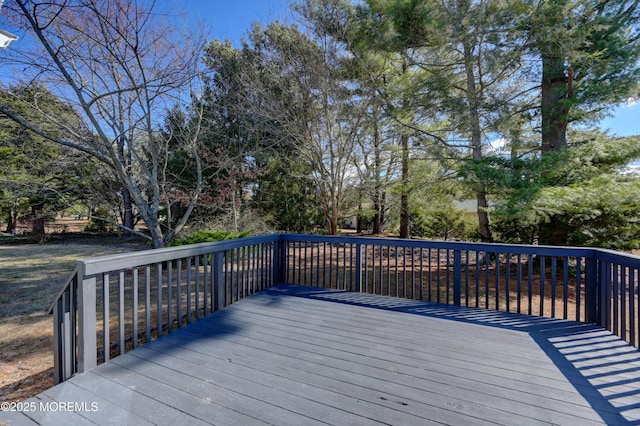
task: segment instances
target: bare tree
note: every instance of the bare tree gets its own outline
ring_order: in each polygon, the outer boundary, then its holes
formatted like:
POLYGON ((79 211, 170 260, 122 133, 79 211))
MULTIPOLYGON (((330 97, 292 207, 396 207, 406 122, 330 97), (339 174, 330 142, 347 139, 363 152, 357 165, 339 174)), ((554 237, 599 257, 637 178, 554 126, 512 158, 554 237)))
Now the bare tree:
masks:
POLYGON ((189 201, 180 219, 163 222, 162 212, 171 203, 173 183, 165 172, 170 146, 175 149, 174 143, 159 131, 167 111, 184 102, 188 102, 198 75, 198 63, 201 41, 198 37, 182 32, 161 13, 154 1, 102 0, 17 0, 8 7, 13 14, 14 24, 36 40, 23 50, 16 48, 7 54, 9 60, 23 68, 26 75, 44 84, 59 97, 79 111, 85 122, 84 128, 73 127, 48 112, 46 106, 32 105, 33 109, 44 119, 64 130, 65 137, 53 135, 25 118, 5 104, 0 104, 0 111, 29 129, 55 142, 86 152, 113 169, 121 185, 125 212, 123 227, 129 232, 145 236, 157 247, 163 247, 183 227, 196 204, 202 185, 201 163, 198 154, 200 112, 192 108, 190 138, 181 140, 181 149, 190 153, 194 161, 196 179, 188 195, 189 201), (148 229, 148 234, 132 228, 134 206, 148 229))
POLYGON ((346 75, 343 66, 346 53, 335 39, 320 31, 306 35, 296 27, 273 23, 266 28, 256 27, 242 50, 236 51, 228 45, 215 41, 207 47, 207 62, 218 78, 217 84, 234 84, 236 100, 231 108, 237 108, 238 115, 248 115, 252 118, 246 122, 252 132, 266 134, 280 145, 291 147, 302 161, 309 165, 329 234, 336 234, 348 188, 353 184, 357 174, 353 159, 358 153, 358 135, 368 107, 368 99, 356 90, 358 85, 346 75), (223 58, 231 58, 238 63, 230 69, 229 82, 224 82, 223 58))

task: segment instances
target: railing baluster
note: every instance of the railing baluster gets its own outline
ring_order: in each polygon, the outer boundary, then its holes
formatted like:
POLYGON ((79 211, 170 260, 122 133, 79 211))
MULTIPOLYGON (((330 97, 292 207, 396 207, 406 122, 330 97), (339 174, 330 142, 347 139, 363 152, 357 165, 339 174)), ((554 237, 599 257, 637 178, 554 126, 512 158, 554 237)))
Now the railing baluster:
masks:
MULTIPOLYGON (((637 326, 636 322, 636 318, 640 318, 640 311, 636 317, 636 293, 638 288, 636 278, 640 279, 639 269, 631 269, 629 273, 630 277, 629 286, 629 319, 631 324, 629 336, 629 341, 632 346, 637 346, 636 340, 637 332, 636 328, 637 326)), ((640 303, 638 303, 638 307, 640 310, 640 303)))
POLYGON ((186 258, 186 323, 190 324, 192 320, 192 294, 191 289, 192 273, 191 258, 190 256, 186 258))
POLYGON ((225 252, 223 261, 224 267, 224 302, 223 307, 224 307, 232 303, 233 294, 232 283, 232 270, 230 264, 230 259, 232 255, 232 251, 230 250, 225 252))
POLYGON ((601 275, 602 282, 603 296, 601 299, 601 323, 602 327, 608 330, 611 330, 611 303, 612 287, 611 289, 612 281, 612 266, 610 262, 603 262, 603 272, 601 275))
POLYGON ((620 330, 619 323, 619 275, 618 277, 619 266, 615 264, 611 264, 612 274, 612 283, 613 287, 612 289, 613 293, 612 302, 613 313, 612 322, 613 334, 620 336, 619 335, 620 330))
POLYGON ((297 279, 295 279, 295 284, 301 285, 303 284, 302 277, 302 261, 303 263, 302 255, 301 250, 302 252, 302 241, 298 241, 296 246, 295 242, 294 245, 295 259, 297 259, 297 264, 295 268, 297 272, 297 279))
POLYGON ((258 261, 258 246, 252 245, 250 247, 250 251, 251 267, 249 272, 250 276, 250 289, 252 295, 258 290, 257 282, 257 278, 258 268, 257 269, 258 261))
POLYGON ((387 246, 387 296, 391 296, 391 245, 387 246))
POLYGON ((241 247, 241 260, 240 264, 241 278, 243 284, 242 287, 243 291, 242 294, 242 298, 244 298, 249 294, 249 279, 248 272, 249 258, 248 247, 241 247))
POLYGON ((313 270, 314 265, 313 260, 313 254, 314 256, 313 249, 314 243, 308 243, 312 245, 311 246, 310 248, 311 254, 309 257, 309 281, 314 287, 315 285, 313 270))
POLYGON ((446 283, 446 303, 450 305, 450 250, 446 249, 446 255, 445 259, 446 263, 445 273, 446 283))
POLYGON ((406 262, 406 247, 402 247, 402 268, 403 272, 402 276, 403 294, 403 298, 407 299, 407 276, 406 271, 407 267, 406 262))
POLYGON ((394 279, 395 293, 395 297, 399 297, 399 246, 394 246, 394 279))
POLYGON ((163 272, 162 263, 156 263, 156 272, 157 276, 156 278, 158 290, 157 291, 157 337, 161 337, 163 334, 163 296, 162 292, 163 272))
POLYGON ((480 268, 480 253, 479 251, 475 251, 475 268, 476 266, 475 277, 476 284, 475 293, 475 307, 478 308, 480 307, 480 273, 481 275, 480 268))
POLYGON ((343 250, 343 266, 341 270, 343 274, 343 280, 342 278, 343 284, 342 289, 345 290, 347 289, 347 252, 346 250, 347 244, 343 244, 342 246, 343 250))
POLYGON ((383 294, 384 279, 382 278, 384 273, 383 269, 384 261, 384 247, 381 243, 380 246, 380 276, 379 274, 380 279, 378 280, 380 283, 380 293, 378 294, 383 294))
POLYGON ((539 316, 544 316, 544 310, 545 288, 545 279, 546 265, 545 256, 540 256, 540 281, 539 302, 540 306, 539 307, 539 316))
POLYGON ((137 267, 132 268, 133 290, 132 322, 133 342, 133 348, 136 348, 138 345, 138 339, 139 333, 138 329, 138 325, 139 293, 139 271, 137 267))
POLYGON ((329 242, 329 288, 334 288, 333 285, 333 244, 329 242))
POLYGON ((411 299, 416 299, 416 292, 415 273, 415 249, 411 247, 411 299))
POLYGON ((576 313, 575 320, 580 322, 581 315, 582 299, 581 294, 582 290, 581 285, 581 273, 582 275, 581 267, 582 257, 576 257, 576 288, 575 292, 576 306, 576 313))
POLYGON ((519 314, 521 313, 522 291, 522 255, 518 253, 517 258, 517 312, 519 314))
POLYGON ((173 331, 173 288, 173 261, 169 260, 167 263, 167 332, 170 333, 173 331))
POLYGON ((564 258, 563 281, 563 306, 564 312, 563 319, 568 319, 568 313, 569 305, 568 307, 569 289, 569 256, 564 258))
MULTIPOLYGON (((355 273, 355 287, 354 291, 359 292, 363 291, 362 280, 363 282, 363 266, 362 257, 363 253, 362 246, 363 245, 357 244, 355 248, 356 250, 355 273)), ((352 254, 353 254, 353 250, 350 250, 352 254)), ((351 261, 353 265, 353 260, 351 260, 351 261)), ((365 251, 366 253, 366 246, 365 251)))
POLYGON ((177 266, 176 289, 176 307, 177 325, 178 329, 182 327, 182 290, 181 292, 182 286, 182 259, 177 259, 177 266))
POLYGON ((103 276, 103 340, 104 362, 108 361, 110 358, 110 285, 109 281, 110 281, 109 273, 104 273, 103 276))
POLYGON ((499 252, 495 252, 495 304, 495 308, 496 310, 500 310, 500 264, 500 254, 499 252))
POLYGON ((554 255, 551 259, 551 315, 552 319, 556 317, 555 310, 556 301, 557 271, 557 259, 554 255))
POLYGON ((532 315, 533 311, 533 277, 534 255, 529 253, 528 258, 528 315, 532 315))
POLYGON ((470 264, 469 257, 469 250, 465 250, 465 306, 469 307, 469 289, 470 283, 469 262, 470 264))
POLYGON ((441 267, 440 252, 440 248, 438 248, 437 251, 437 275, 436 280, 437 292, 436 301, 437 303, 441 303, 441 267))
POLYGON ((511 254, 507 252, 505 255, 506 259, 505 276, 505 296, 506 312, 511 312, 510 307, 510 298, 511 276, 511 254))
POLYGON ((424 261, 423 254, 423 249, 424 248, 420 247, 419 252, 420 265, 419 278, 419 298, 420 300, 424 300, 423 282, 424 276, 424 270, 423 263, 424 265, 423 259, 424 261))
MULTIPOLYGON (((356 252, 355 256, 357 260, 357 255, 358 247, 360 247, 361 256, 360 263, 361 273, 360 292, 366 293, 370 293, 369 289, 370 285, 370 267, 369 246, 366 241, 361 244, 360 243, 356 243, 354 248, 356 252)), ((357 267, 356 269, 355 279, 357 284, 357 267)))
POLYGON ((307 244, 305 241, 304 246, 304 265, 303 270, 304 276, 303 281, 304 279, 304 285, 306 286, 308 285, 307 278, 307 244))
POLYGON ((118 290, 119 296, 118 300, 119 308, 118 322, 119 326, 119 354, 125 354, 125 274, 124 270, 119 271, 118 290))
POLYGON ((600 290, 600 281, 598 276, 601 262, 593 258, 587 258, 585 268, 586 266, 585 299, 586 304, 585 309, 585 318, 587 322, 600 324, 600 319, 598 318, 599 310, 598 302, 600 290))
POLYGON ((371 250, 372 271, 371 274, 371 293, 373 294, 377 294, 376 291, 376 274, 377 276, 376 269, 376 247, 373 243, 371 246, 370 244, 371 250))
POLYGON ((485 252, 485 305, 485 309, 489 309, 490 291, 490 252, 486 251, 485 252))
POLYGON ((200 318, 200 256, 195 256, 194 262, 195 282, 195 316, 196 320, 200 318))
POLYGON ((208 315, 209 285, 209 277, 208 266, 209 264, 208 255, 203 255, 202 257, 203 263, 202 268, 203 266, 203 275, 202 273, 203 281, 203 297, 202 301, 203 309, 203 317, 208 315))
POLYGON ((151 290, 150 286, 151 278, 151 266, 146 264, 145 269, 145 328, 146 326, 145 335, 145 343, 150 342, 151 338, 151 303, 150 298, 151 290))
POLYGON ((627 267, 621 267, 620 274, 620 301, 621 305, 620 310, 620 322, 621 326, 619 335, 621 339, 626 340, 627 332, 627 314, 626 316, 627 305, 626 300, 628 295, 627 290, 627 273, 627 267))

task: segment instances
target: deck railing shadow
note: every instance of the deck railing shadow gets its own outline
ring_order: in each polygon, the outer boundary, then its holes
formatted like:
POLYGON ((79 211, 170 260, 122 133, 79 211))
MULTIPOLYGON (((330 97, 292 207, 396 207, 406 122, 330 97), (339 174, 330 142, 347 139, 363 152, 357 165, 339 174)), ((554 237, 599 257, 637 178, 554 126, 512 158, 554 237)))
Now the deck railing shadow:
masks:
POLYGON ((396 312, 521 332, 530 336, 572 385, 606 423, 611 425, 640 424, 640 421, 629 421, 626 415, 638 418, 640 410, 640 382, 636 376, 628 378, 627 374, 640 371, 640 352, 629 344, 603 330, 599 326, 561 319, 555 319, 457 306, 403 299, 398 299, 348 291, 306 287, 280 285, 277 289, 280 293, 298 297, 396 312), (571 352, 572 348, 590 346, 590 350, 571 352), (611 346, 612 336, 620 345, 611 346), (600 344, 606 345, 604 349, 597 349, 600 344), (593 355, 588 357, 581 357, 582 353, 593 355))

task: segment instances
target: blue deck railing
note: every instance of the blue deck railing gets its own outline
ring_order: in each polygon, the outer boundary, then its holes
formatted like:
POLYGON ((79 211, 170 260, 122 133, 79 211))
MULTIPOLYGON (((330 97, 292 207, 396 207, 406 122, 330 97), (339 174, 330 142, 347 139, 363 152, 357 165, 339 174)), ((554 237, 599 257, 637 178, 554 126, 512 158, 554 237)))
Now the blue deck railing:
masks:
POLYGON ((369 238, 359 237, 276 234, 267 236, 80 260, 72 276, 53 306, 56 348, 56 381, 60 381, 156 338, 271 285, 282 282, 407 298, 585 322, 596 323, 638 347, 640 308, 638 301, 640 257, 602 249, 369 238))

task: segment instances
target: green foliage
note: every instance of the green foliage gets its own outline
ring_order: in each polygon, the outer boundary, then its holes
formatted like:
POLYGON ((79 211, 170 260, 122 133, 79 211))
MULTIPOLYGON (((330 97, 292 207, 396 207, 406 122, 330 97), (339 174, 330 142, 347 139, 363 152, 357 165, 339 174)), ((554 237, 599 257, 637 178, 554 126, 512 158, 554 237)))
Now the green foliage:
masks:
POLYGON ((179 239, 175 239, 167 246, 172 247, 201 243, 235 239, 248 237, 252 232, 249 230, 240 232, 220 231, 215 230, 211 231, 201 230, 202 231, 197 231, 187 237, 179 239))
POLYGON ((263 172, 258 178, 256 187, 250 205, 266 218, 270 225, 280 231, 301 233, 313 231, 324 226, 323 215, 309 167, 305 163, 294 157, 286 158, 284 154, 280 156, 273 155, 269 158, 263 172))
POLYGON ((465 219, 465 211, 458 209, 451 204, 445 204, 426 212, 422 211, 414 210, 411 215, 411 236, 447 240, 464 240, 468 239, 467 229, 471 226, 465 219))
POLYGON ((92 215, 84 230, 84 232, 101 234, 110 233, 115 231, 115 226, 108 221, 113 221, 113 218, 106 209, 102 208, 98 208, 92 215))
POLYGON ((610 138, 598 132, 572 133, 573 144, 565 149, 538 157, 507 158, 493 157, 480 162, 469 163, 464 171, 486 180, 488 186, 494 188, 495 207, 492 214, 493 227, 501 241, 530 244, 538 241, 543 232, 553 232, 552 236, 559 244, 568 245, 593 246, 617 249, 632 249, 640 247, 640 201, 637 196, 640 186, 640 175, 624 172, 624 166, 634 159, 640 158, 640 145, 637 138, 610 138))
MULTIPOLYGON (((84 166, 86 155, 49 141, 0 114, 0 216, 12 227, 21 216, 41 217, 53 214, 77 199, 82 198, 86 187, 83 177, 87 171, 84 166)), ((74 110, 40 86, 16 86, 7 91, 0 91, 0 104, 6 105, 53 135, 60 135, 62 131, 44 120, 41 116, 42 112, 53 115, 70 123, 77 123, 76 127, 81 129, 80 120, 74 110), (37 101, 42 110, 36 110, 30 103, 37 101)))

